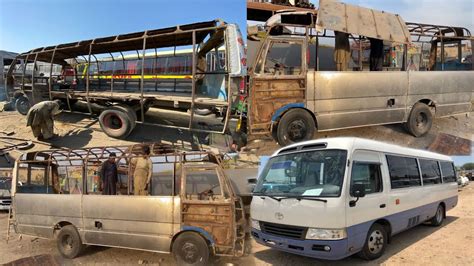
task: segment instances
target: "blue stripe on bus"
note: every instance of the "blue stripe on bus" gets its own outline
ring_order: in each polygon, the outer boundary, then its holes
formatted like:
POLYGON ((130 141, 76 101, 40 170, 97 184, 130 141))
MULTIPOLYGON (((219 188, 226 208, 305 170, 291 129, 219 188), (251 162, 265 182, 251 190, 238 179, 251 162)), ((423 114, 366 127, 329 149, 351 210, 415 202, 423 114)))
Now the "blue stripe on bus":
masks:
POLYGON ((457 204, 458 196, 452 197, 415 208, 390 215, 348 227, 347 232, 348 238, 341 240, 301 240, 285 238, 264 233, 256 229, 252 228, 252 234, 256 241, 263 245, 287 252, 315 258, 331 260, 338 260, 349 256, 358 252, 362 249, 366 239, 368 231, 372 225, 376 220, 383 219, 387 220, 391 224, 392 230, 391 236, 424 222, 435 215, 436 210, 440 202, 444 202, 446 207, 446 211, 450 210, 457 204), (321 251, 313 250, 313 245, 326 245, 331 247, 331 251, 321 251), (418 222, 414 223, 410 223, 410 218, 420 215, 418 222), (272 242, 275 244, 270 244, 272 242))
POLYGON ((276 110, 272 117, 272 122, 273 122, 277 121, 282 114, 288 110, 292 108, 304 108, 305 106, 305 104, 303 103, 290 103, 276 110))

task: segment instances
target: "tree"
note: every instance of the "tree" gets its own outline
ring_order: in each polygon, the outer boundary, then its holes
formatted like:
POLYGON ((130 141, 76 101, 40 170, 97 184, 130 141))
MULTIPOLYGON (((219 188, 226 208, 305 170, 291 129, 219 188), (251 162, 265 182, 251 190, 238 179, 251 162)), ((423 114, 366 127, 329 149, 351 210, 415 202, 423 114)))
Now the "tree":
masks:
POLYGON ((462 168, 462 169, 467 170, 474 170, 474 163, 467 163, 463 165, 462 168))

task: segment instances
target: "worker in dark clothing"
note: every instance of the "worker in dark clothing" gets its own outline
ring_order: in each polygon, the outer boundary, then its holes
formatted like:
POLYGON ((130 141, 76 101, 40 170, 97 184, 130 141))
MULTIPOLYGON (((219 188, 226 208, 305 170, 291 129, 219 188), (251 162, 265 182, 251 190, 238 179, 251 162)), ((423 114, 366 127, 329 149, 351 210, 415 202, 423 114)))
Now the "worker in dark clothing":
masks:
POLYGON ((117 165, 115 161, 116 159, 116 154, 114 153, 110 153, 108 160, 102 163, 100 173, 101 173, 102 193, 104 195, 116 195, 117 193, 118 171, 117 165))
POLYGON ((349 38, 349 34, 342 32, 335 31, 335 41, 334 60, 336 64, 336 70, 339 71, 347 71, 349 66, 349 63, 351 55, 350 45, 349 38))
POLYGON ((370 57, 370 71, 382 71, 383 69, 383 61, 384 47, 383 40, 377 39, 369 38, 371 46, 370 57))
POLYGON ((38 103, 31 107, 27 114, 27 126, 31 126, 33 133, 34 137, 40 140, 48 140, 54 136, 54 122, 53 117, 61 112, 59 108, 59 104, 58 101, 43 101, 38 103))

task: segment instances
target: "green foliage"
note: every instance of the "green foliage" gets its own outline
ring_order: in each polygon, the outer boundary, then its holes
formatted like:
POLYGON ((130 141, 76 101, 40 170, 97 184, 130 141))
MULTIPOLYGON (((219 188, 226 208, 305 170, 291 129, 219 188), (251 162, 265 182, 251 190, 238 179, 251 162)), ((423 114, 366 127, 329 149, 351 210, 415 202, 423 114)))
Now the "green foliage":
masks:
POLYGON ((462 168, 464 170, 474 170, 474 163, 467 163, 463 165, 462 168))

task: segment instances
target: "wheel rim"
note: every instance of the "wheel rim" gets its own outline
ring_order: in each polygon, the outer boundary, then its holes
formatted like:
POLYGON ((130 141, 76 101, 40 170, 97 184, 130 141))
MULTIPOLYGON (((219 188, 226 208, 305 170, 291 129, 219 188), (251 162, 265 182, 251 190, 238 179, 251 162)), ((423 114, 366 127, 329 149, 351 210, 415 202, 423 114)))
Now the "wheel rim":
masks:
POLYGON ((111 113, 112 114, 107 114, 104 118, 104 123, 108 129, 109 128, 115 130, 121 129, 123 126, 123 122, 121 118, 115 114, 111 113))
POLYGON ((305 139, 305 138, 307 134, 307 127, 303 120, 295 120, 288 124, 287 133, 288 137, 291 141, 296 142, 305 139))
POLYGON ((18 99, 17 102, 17 106, 16 106, 19 112, 22 113, 27 113, 30 107, 28 101, 24 99, 18 99))
POLYGON ((370 235, 368 240, 368 244, 369 252, 371 252, 373 254, 378 254, 382 249, 384 245, 384 238, 382 232, 378 230, 374 230, 370 235))
POLYGON ((65 251, 67 252, 73 249, 75 243, 73 237, 69 235, 64 235, 61 240, 61 243, 65 251))
POLYGON ((189 242, 187 242, 182 246, 181 251, 181 258, 187 263, 191 264, 196 263, 199 259, 199 250, 197 246, 193 243, 189 242))
POLYGON ((415 119, 416 125, 416 127, 420 129, 424 129, 427 126, 428 122, 428 115, 426 113, 422 112, 419 112, 415 119))
POLYGON ((438 223, 442 223, 441 222, 443 218, 443 214, 441 206, 440 208, 438 208, 436 215, 436 220, 438 223))

